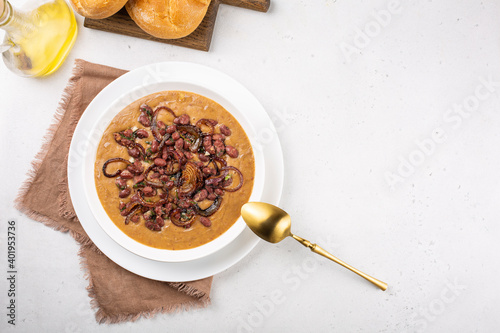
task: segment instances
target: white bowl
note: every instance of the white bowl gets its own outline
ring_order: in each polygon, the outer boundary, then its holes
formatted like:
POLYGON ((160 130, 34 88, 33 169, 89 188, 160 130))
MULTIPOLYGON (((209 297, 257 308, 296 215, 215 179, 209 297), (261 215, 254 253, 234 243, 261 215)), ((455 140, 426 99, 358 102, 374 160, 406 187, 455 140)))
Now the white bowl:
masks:
POLYGON ((94 183, 94 166, 98 144, 104 132, 113 118, 122 110, 137 99, 153 93, 170 90, 186 91, 202 95, 217 102, 235 117, 241 125, 249 138, 253 148, 255 159, 255 174, 253 190, 249 201, 261 201, 264 186, 265 170, 263 150, 255 138, 259 138, 257 130, 246 117, 245 113, 252 112, 249 105, 245 103, 243 96, 207 88, 205 84, 183 80, 183 82, 144 82, 136 88, 126 92, 111 105, 103 111, 101 117, 89 131, 88 136, 89 140, 87 144, 84 159, 84 172, 85 194, 92 212, 102 229, 117 243, 129 251, 142 257, 163 262, 179 262, 195 260, 211 254, 223 248, 233 241, 244 229, 246 225, 241 217, 225 232, 217 238, 205 244, 195 248, 183 250, 169 250, 153 248, 138 242, 123 233, 110 219, 101 204, 94 183))

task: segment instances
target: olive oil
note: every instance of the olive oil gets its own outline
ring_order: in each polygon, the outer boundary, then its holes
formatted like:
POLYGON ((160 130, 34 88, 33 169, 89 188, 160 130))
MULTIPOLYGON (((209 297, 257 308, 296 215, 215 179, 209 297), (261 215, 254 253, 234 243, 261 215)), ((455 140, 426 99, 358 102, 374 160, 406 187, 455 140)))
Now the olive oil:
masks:
POLYGON ((72 10, 64 0, 54 0, 46 2, 29 12, 20 12, 12 8, 6 0, 0 0, 5 3, 4 13, 0 12, 0 28, 7 30, 3 46, 8 48, 2 55, 7 67, 16 73, 23 76, 34 77, 48 75, 58 69, 66 58, 74 43, 77 35, 77 24, 72 10))

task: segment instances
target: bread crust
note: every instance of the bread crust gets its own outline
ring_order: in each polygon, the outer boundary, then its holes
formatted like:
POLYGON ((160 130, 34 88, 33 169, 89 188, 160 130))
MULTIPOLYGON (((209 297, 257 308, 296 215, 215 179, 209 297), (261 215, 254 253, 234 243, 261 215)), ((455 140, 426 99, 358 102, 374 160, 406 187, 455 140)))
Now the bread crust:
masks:
POLYGON ((129 0, 125 6, 130 16, 139 27, 146 32, 158 38, 169 39, 175 39, 184 37, 190 34, 197 28, 203 19, 206 13, 211 0, 129 0))
POLYGON ((71 0, 73 7, 77 13, 83 16, 88 18, 99 19, 106 18, 114 14, 120 10, 125 4, 128 0, 71 0))

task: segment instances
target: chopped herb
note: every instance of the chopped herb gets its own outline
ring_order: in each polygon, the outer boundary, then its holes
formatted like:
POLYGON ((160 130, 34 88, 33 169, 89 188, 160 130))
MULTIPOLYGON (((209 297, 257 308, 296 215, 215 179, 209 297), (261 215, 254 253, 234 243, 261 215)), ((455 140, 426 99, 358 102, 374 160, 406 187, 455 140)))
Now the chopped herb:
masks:
POLYGON ((145 186, 145 182, 143 181, 138 183, 137 183, 133 185, 134 190, 135 189, 141 186, 145 186))
POLYGON ((228 175, 225 176, 224 181, 226 181, 231 178, 232 178, 232 176, 228 174, 228 175))

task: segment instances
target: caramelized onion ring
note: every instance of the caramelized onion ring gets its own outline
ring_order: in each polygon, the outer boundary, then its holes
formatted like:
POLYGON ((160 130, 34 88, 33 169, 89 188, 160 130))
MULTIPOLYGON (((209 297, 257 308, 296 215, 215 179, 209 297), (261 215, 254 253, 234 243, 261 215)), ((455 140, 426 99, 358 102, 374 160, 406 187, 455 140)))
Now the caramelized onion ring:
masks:
POLYGON ((208 217, 214 214, 219 208, 222 202, 222 198, 219 196, 217 196, 211 205, 212 206, 210 206, 204 210, 202 210, 196 203, 194 206, 195 209, 197 214, 202 216, 204 217, 208 217))
POLYGON ((210 131, 207 133, 202 132, 202 134, 207 135, 213 135, 214 133, 215 128, 211 121, 208 119, 203 118, 203 119, 198 120, 195 125, 196 127, 200 128, 200 132, 201 130, 201 126, 204 125, 210 128, 210 131))
POLYGON ((139 203, 144 206, 147 207, 153 208, 154 207, 160 206, 166 203, 167 202, 167 198, 159 200, 159 201, 152 203, 154 202, 147 202, 144 200, 142 191, 138 191, 139 194, 138 199, 139 203))
POLYGON ((104 163, 102 169, 104 176, 111 178, 118 176, 123 170, 118 169, 115 173, 111 174, 107 173, 106 169, 109 164, 117 162, 122 162, 128 164, 126 165, 131 165, 133 164, 129 161, 122 158, 111 158, 104 163))
POLYGON ((139 205, 133 206, 133 208, 128 215, 127 213, 127 215, 125 221, 125 225, 129 224, 131 217, 133 217, 138 210, 142 208, 142 206, 138 204, 139 205))
POLYGON ((169 218, 174 225, 181 227, 189 227, 193 221, 194 218, 196 214, 193 213, 190 219, 185 221, 181 221, 180 218, 181 212, 182 214, 182 209, 178 208, 174 210, 169 214, 169 218))
POLYGON ((158 106, 154 111, 152 121, 151 130, 155 139, 158 141, 162 141, 161 135, 158 133, 157 124, 157 117, 160 111, 165 110, 170 113, 176 118, 177 117, 174 112, 173 110, 166 106, 158 106))
POLYGON ((225 188, 223 187, 222 189, 229 192, 234 192, 240 189, 242 186, 244 182, 244 179, 242 174, 239 169, 236 168, 232 166, 226 166, 220 169, 223 170, 232 170, 236 172, 239 176, 240 180, 239 184, 235 187, 231 188, 225 188))
POLYGON ((195 140, 190 147, 191 152, 192 152, 196 153, 198 150, 201 144, 202 140, 201 130, 197 127, 192 125, 177 125, 177 129, 180 131, 183 131, 188 133, 194 136, 195 140))

